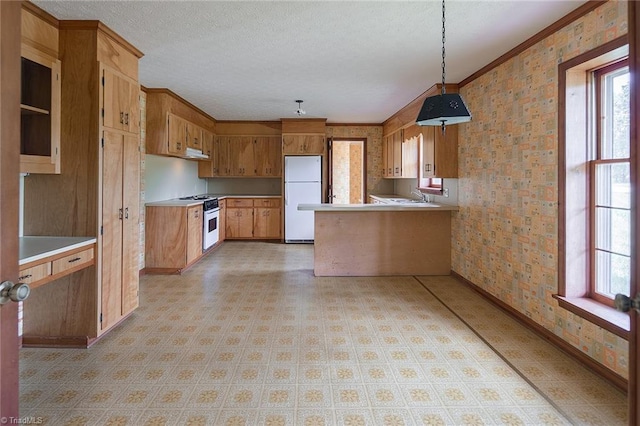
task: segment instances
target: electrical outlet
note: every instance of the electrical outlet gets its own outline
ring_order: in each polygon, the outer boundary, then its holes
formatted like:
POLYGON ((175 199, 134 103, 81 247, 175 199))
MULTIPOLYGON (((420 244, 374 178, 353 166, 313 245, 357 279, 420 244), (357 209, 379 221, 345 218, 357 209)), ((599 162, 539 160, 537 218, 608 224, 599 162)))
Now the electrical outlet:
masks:
POLYGON ((447 188, 443 188, 443 196, 445 197, 449 197, 449 189, 447 188))

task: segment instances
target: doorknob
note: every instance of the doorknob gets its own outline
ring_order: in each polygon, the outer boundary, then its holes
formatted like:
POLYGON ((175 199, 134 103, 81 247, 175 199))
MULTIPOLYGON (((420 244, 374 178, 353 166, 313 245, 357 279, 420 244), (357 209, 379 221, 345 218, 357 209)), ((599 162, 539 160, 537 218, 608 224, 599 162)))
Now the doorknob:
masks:
POLYGON ((10 281, 5 281, 0 284, 0 305, 6 303, 10 301, 19 302, 24 300, 28 297, 30 293, 30 289, 27 283, 19 283, 15 284, 10 281))
POLYGON ((640 313, 640 293, 638 293, 634 299, 633 299, 623 294, 616 294, 615 296, 614 303, 617 310, 623 312, 627 312, 634 309, 640 313))

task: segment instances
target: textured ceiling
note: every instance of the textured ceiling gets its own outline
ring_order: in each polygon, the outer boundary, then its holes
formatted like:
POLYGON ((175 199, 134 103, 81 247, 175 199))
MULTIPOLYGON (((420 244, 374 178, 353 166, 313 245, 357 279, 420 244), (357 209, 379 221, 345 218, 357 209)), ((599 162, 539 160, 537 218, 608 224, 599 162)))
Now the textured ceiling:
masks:
MULTIPOLYGON (((275 120, 286 117, 295 117, 296 99, 302 99, 308 117, 321 117, 335 123, 381 123, 441 79, 441 3, 437 1, 361 1, 231 2, 203 1, 48 1, 34 0, 36 4, 59 19, 98 19, 146 54, 140 61, 140 83, 149 88, 168 88, 219 120, 275 120)), ((450 0, 446 2, 446 82, 459 82, 514 47, 584 3, 578 0, 496 1, 472 1, 450 0)))

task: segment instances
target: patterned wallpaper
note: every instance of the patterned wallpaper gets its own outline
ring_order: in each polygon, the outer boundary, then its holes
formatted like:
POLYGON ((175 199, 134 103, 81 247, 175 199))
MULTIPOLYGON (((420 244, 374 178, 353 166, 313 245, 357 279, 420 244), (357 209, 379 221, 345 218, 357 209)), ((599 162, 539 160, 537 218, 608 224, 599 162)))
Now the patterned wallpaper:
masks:
POLYGON ((382 178, 382 126, 351 126, 327 125, 326 130, 327 137, 350 138, 367 138, 367 201, 369 194, 388 194, 393 193, 393 181, 382 178))
POLYGON ((146 134, 146 92, 140 91, 140 174, 140 235, 139 258, 139 266, 140 270, 145 269, 145 182, 146 134))
POLYGON ((557 293, 558 277, 557 273, 558 227, 557 67, 559 63, 627 33, 627 4, 623 1, 610 1, 462 88, 461 92, 473 115, 473 121, 459 127, 459 212, 453 217, 452 264, 453 270, 546 328, 623 377, 628 377, 628 346, 626 341, 559 307, 552 295, 557 293))

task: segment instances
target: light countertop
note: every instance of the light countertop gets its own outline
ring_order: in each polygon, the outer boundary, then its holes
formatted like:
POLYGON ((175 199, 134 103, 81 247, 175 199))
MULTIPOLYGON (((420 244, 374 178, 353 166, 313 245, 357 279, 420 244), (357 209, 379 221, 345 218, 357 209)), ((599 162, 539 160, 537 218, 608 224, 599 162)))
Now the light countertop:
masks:
POLYGON ((97 241, 95 237, 66 237, 44 236, 26 236, 19 238, 19 265, 25 264, 67 251, 93 244, 97 241))
MULTIPOLYGON (((173 199, 145 203, 145 206, 152 206, 175 207, 188 207, 197 205, 202 204, 204 200, 181 200, 177 198, 173 199)), ((218 200, 229 198, 281 198, 281 195, 239 195, 217 194, 206 194, 214 198, 218 198, 218 200)))
POLYGON ((338 211, 372 211, 376 212, 383 211, 457 211, 459 210, 458 206, 430 203, 408 203, 404 204, 298 204, 298 210, 307 211, 327 212, 338 211))

